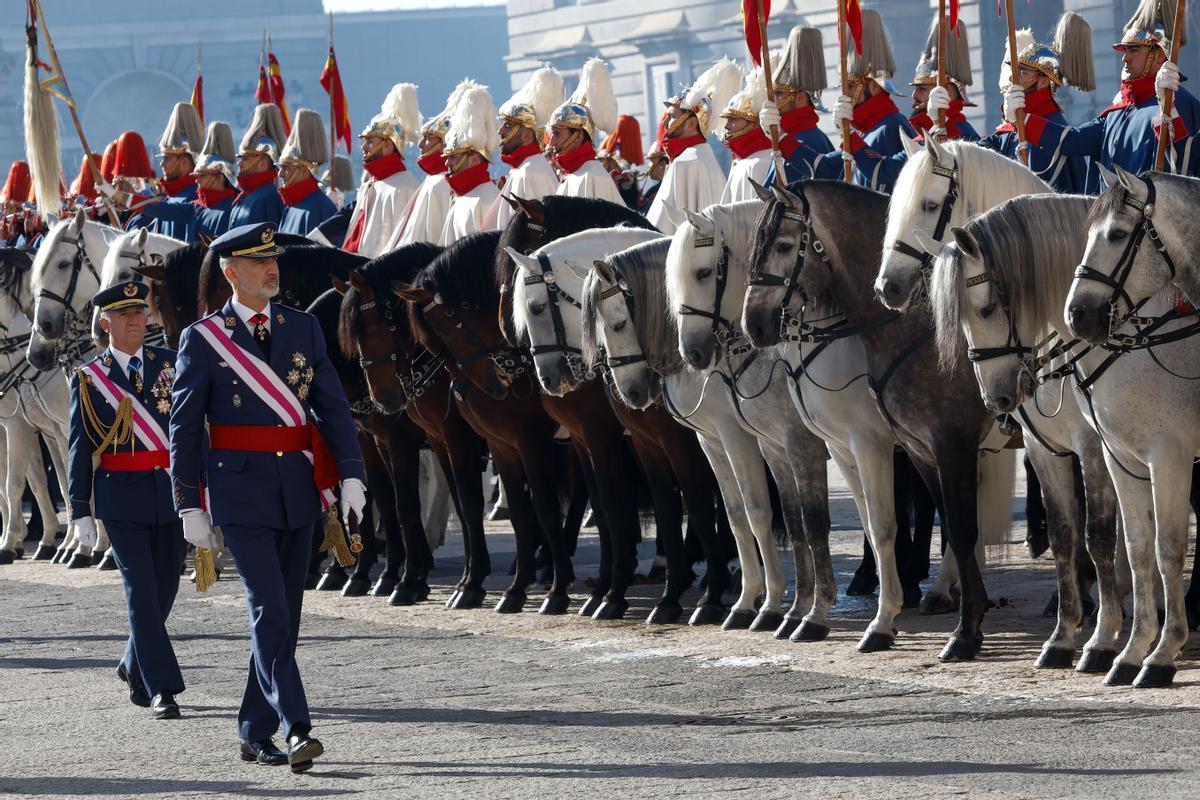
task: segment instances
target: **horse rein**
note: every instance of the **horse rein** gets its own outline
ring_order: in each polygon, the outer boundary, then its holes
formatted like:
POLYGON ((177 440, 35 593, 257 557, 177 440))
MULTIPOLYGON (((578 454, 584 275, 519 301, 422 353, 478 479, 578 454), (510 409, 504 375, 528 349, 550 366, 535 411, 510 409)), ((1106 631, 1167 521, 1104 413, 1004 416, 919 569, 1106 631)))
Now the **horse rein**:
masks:
MULTIPOLYGON (((85 267, 97 282, 98 286, 100 281, 99 274, 83 246, 81 238, 68 238, 64 236, 61 241, 75 247, 76 255, 72 263, 72 270, 70 278, 65 294, 61 296, 45 288, 39 290, 37 297, 53 300, 63 305, 67 316, 77 316, 72 306, 80 275, 85 267)), ((78 316, 87 316, 86 311, 91 306, 90 299, 78 316)))
MULTIPOLYGON (((935 241, 942 241, 950 222, 952 214, 960 194, 957 161, 950 167, 944 166, 934 160, 930 165, 933 173, 947 178, 949 183, 932 236, 935 241)), ((928 252, 916 248, 901 239, 892 244, 892 250, 915 259, 919 262, 919 266, 924 285, 927 286, 933 270, 934 256, 928 252)))
MULTIPOLYGON (((420 355, 414 358, 408 359, 409 367, 407 377, 400 367, 402 356, 398 351, 394 350, 382 355, 362 357, 358 358, 358 365, 364 372, 371 367, 390 364, 394 365, 395 374, 405 395, 405 409, 416 399, 423 395, 438 373, 446 364, 446 358, 422 347, 422 351, 430 357, 417 370, 416 363, 420 355)), ((394 306, 389 302, 383 302, 381 315, 389 332, 394 334, 396 330, 394 306)), ((373 309, 380 305, 375 299, 358 305, 360 312, 373 309)), ((381 411, 379 404, 371 400, 375 411, 381 411)))
POLYGON ((582 303, 564 290, 558 284, 550 260, 544 253, 538 253, 536 257, 542 273, 527 276, 524 280, 525 286, 544 284, 548 299, 548 305, 555 336, 555 343, 546 345, 532 345, 527 352, 535 358, 540 354, 562 353, 564 358, 577 381, 589 380, 597 376, 594 369, 584 367, 582 349, 568 344, 561 308, 559 304, 561 298, 582 312, 582 303))
POLYGON ((532 366, 531 357, 524 351, 504 345, 493 348, 487 346, 472 328, 456 317, 455 310, 445 305, 440 293, 435 293, 434 299, 421 308, 423 314, 427 314, 436 308, 462 332, 474 350, 461 359, 455 356, 451 356, 458 369, 462 371, 480 359, 489 358, 497 369, 511 380, 524 375, 532 366))
MULTIPOLYGON (((729 247, 722 242, 715 270, 715 288, 712 312, 680 303, 677 312, 679 316, 697 316, 711 320, 710 333, 722 351, 728 356, 750 352, 753 348, 739 326, 735 324, 721 314, 721 309, 728 281, 729 247)), ((697 250, 715 246, 715 236, 705 237, 696 236, 692 247, 697 250)))

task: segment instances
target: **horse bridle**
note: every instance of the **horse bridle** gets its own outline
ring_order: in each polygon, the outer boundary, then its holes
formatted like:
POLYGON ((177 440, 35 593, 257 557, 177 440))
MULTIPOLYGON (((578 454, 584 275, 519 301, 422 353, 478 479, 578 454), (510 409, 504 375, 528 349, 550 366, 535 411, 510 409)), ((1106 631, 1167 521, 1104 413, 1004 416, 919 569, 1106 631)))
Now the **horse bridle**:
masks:
MULTIPOLYGON (((77 254, 73 260, 71 274, 65 294, 61 296, 43 287, 38 293, 38 298, 46 298, 62 304, 68 317, 76 315, 72 305, 80 276, 85 266, 99 285, 100 280, 99 274, 90 258, 87 254, 81 238, 70 238, 63 236, 61 242, 74 246, 77 254)), ((79 316, 89 316, 85 313, 91 304, 90 299, 79 316)))
MULTIPOLYGON (((597 307, 606 300, 618 294, 623 296, 629 320, 627 324, 634 325, 636 302, 636 298, 630 289, 626 280, 619 275, 615 275, 617 279, 614 285, 602 291, 598 296, 597 307)), ((621 356, 611 356, 604 350, 603 357, 603 364, 607 368, 606 379, 611 375, 612 370, 625 366, 645 362, 649 359, 644 352, 621 356)))
MULTIPOLYGON (((948 168, 935 161, 931 165, 932 173, 948 178, 949 184, 932 237, 936 241, 942 241, 949 225, 954 208, 960 195, 957 162, 948 168)), ((934 256, 926 251, 920 250, 899 239, 892 246, 892 250, 916 259, 919 263, 922 277, 927 286, 933 269, 934 256)))
POLYGON ((539 252, 536 257, 542 273, 525 276, 524 285, 544 284, 547 294, 547 306, 550 314, 555 336, 555 344, 531 345, 527 352, 534 358, 541 354, 562 353, 564 358, 577 381, 589 380, 595 377, 595 370, 585 368, 581 348, 571 346, 567 341, 564 321, 559 303, 560 298, 582 312, 582 303, 559 286, 548 256, 539 252))
MULTIPOLYGON (((418 366, 419 354, 409 360, 409 369, 407 377, 400 368, 402 355, 394 349, 382 355, 358 358, 358 363, 361 369, 365 371, 373 367, 390 364, 394 366, 396 376, 405 395, 405 405, 423 394, 441 369, 445 367, 446 359, 444 355, 434 353, 426 348, 421 348, 429 358, 418 366)), ((381 305, 376 299, 359 304, 359 311, 366 311, 380 306, 382 310, 381 315, 390 334, 396 331, 396 315, 393 303, 385 300, 381 305)))
MULTIPOLYGON (((677 313, 681 316, 697 316, 711 320, 710 334, 722 350, 729 354, 739 354, 753 349, 739 327, 721 314, 721 308, 728 281, 729 247, 722 242, 715 270, 715 288, 712 312, 680 303, 677 313)), ((715 246, 715 236, 702 237, 698 236, 694 239, 693 247, 697 250, 715 246)))
POLYGON ((488 347, 470 326, 457 318, 455 310, 445 304, 440 293, 435 293, 434 298, 422 308, 422 313, 427 315, 436 308, 459 329, 474 349, 461 359, 451 353, 451 358, 461 372, 477 361, 484 358, 490 359, 495 367, 511 379, 524 375, 532 365, 531 357, 524 351, 502 345, 494 348, 488 347))

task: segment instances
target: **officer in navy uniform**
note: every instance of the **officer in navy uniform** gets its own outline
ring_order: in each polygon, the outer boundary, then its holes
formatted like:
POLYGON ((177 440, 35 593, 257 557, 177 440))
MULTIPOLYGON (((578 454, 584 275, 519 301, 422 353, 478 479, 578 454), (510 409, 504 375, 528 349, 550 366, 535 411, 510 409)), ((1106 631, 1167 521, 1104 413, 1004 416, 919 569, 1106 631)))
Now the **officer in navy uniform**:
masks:
POLYGON ((173 508, 166 437, 176 359, 174 350, 145 345, 148 285, 128 281, 95 294, 91 301, 100 311, 100 325, 109 334, 111 346, 74 374, 71 389, 68 484, 72 519, 83 543, 95 547, 97 535, 95 517, 104 522, 124 582, 131 634, 117 674, 128 685, 131 702, 151 709, 155 719, 177 718, 180 714, 174 697, 186 688, 165 625, 176 596, 185 552, 181 524, 173 508), (161 429, 153 449, 134 431, 133 408, 113 408, 99 389, 104 383, 113 396, 130 394, 161 429))
POLYGON ((235 294, 221 310, 182 331, 169 426, 176 508, 183 519, 185 539, 201 548, 218 544, 211 525, 219 525, 246 590, 251 630, 251 665, 238 719, 242 759, 272 765, 289 762, 294 773, 309 769, 324 747, 311 734, 309 711, 295 657, 303 595, 314 525, 323 515, 318 485, 323 449, 327 452, 325 473, 339 473, 343 516, 361 518, 365 506, 364 465, 348 404, 327 352, 319 324, 311 315, 271 301, 280 289, 274 224, 262 223, 235 227, 210 244, 235 294), (308 426, 281 424, 283 407, 303 409, 308 426), (286 755, 271 740, 281 725, 288 745, 286 755), (211 519, 202 508, 202 475, 209 495, 211 519), (211 445, 205 456, 205 423, 211 445), (318 470, 303 452, 312 450, 318 470), (279 391, 292 394, 281 404, 279 391))

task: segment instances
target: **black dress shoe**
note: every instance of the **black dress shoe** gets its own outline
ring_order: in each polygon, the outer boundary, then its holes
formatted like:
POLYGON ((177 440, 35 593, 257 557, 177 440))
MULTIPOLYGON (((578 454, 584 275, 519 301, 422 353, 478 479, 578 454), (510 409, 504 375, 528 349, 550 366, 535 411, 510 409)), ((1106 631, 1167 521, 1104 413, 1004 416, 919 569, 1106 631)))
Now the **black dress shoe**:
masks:
POLYGON ((288 762, 288 755, 276 747, 272 739, 268 738, 263 740, 253 741, 242 740, 240 746, 241 760, 248 762, 255 762, 261 765, 272 766, 277 766, 288 762))
POLYGON ((130 676, 123 662, 117 667, 117 674, 120 680, 129 686, 129 698, 131 703, 139 707, 147 708, 151 706, 151 700, 139 674, 130 676))
POLYGON ((152 714, 155 719, 176 719, 180 717, 180 711, 173 695, 169 693, 159 693, 154 696, 151 706, 152 714))
POLYGON ((313 760, 323 754, 323 746, 320 741, 310 736, 308 732, 301 734, 294 734, 288 737, 288 747, 287 758, 293 773, 301 773, 311 768, 313 760))

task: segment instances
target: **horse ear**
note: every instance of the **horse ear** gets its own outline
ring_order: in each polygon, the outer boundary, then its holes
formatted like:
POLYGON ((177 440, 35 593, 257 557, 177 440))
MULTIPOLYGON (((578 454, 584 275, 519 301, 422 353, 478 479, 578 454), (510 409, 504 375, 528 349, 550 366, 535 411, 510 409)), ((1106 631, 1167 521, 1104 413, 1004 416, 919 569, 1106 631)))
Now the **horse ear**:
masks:
POLYGON ((76 212, 75 216, 72 222, 72 230, 77 235, 81 234, 87 221, 87 216, 85 211, 81 206, 76 212))
POLYGON ((943 247, 942 243, 921 229, 916 229, 913 233, 919 245, 923 249, 930 255, 936 257, 940 254, 943 247))
POLYGON ((522 254, 511 247, 506 247, 505 250, 519 268, 525 271, 530 272, 538 271, 535 266, 536 259, 526 255, 522 254))
POLYGON ((135 235, 133 244, 138 251, 141 251, 145 246, 148 239, 149 231, 144 228, 140 228, 135 235))
POLYGON ((754 180, 753 178, 747 177, 747 180, 758 198, 765 203, 770 201, 774 196, 770 190, 770 189, 754 180))
POLYGON ((206 232, 201 231, 197 233, 197 237, 200 243, 207 249, 211 244, 211 243, 216 237, 206 232))
POLYGON ((163 263, 159 262, 146 265, 133 266, 133 271, 153 281, 165 281, 166 266, 163 263))
POLYGON ((373 292, 370 288, 365 279, 357 270, 351 270, 347 276, 351 285, 363 295, 367 299, 373 298, 373 292))
POLYGON ((407 301, 419 304, 426 304, 434 299, 434 295, 424 289, 410 285, 401 281, 393 281, 391 285, 393 292, 401 298, 407 301))
POLYGON ((980 253, 979 245, 975 237, 967 230, 961 227, 956 226, 951 228, 951 232, 954 237, 955 243, 964 254, 971 258, 978 258, 980 253))
MULTIPOLYGON (((331 284, 338 293, 343 296, 349 291, 350 285, 345 281, 336 275, 330 275, 331 284)), ((352 270, 350 275, 354 274, 352 270)))
POLYGON ((1134 188, 1134 181, 1132 180, 1134 176, 1119 165, 1114 164, 1117 179, 1122 187, 1127 191, 1133 192, 1134 188))
POLYGON ((668 202, 664 201, 661 205, 663 214, 673 229, 678 227, 686 220, 686 216, 675 206, 668 202))
POLYGON ((788 189, 780 187, 776 184, 772 184, 770 190, 777 201, 790 208, 793 208, 800 204, 799 198, 788 189))
POLYGON ((544 225, 545 221, 545 210, 543 205, 540 200, 534 199, 526 199, 518 197, 514 197, 514 199, 522 211, 524 211, 530 222, 540 225, 544 225))
POLYGON ((1119 181, 1117 174, 1100 163, 1096 162, 1096 165, 1103 181, 1106 187, 1116 186, 1119 181))
POLYGON ((711 226, 711 222, 703 215, 684 208, 683 213, 687 221, 694 228, 699 231, 705 230, 711 226))
POLYGON ((564 264, 581 279, 586 279, 588 272, 582 265, 569 259, 564 259, 564 264))
POLYGON ((615 284, 617 281, 616 273, 608 262, 603 259, 595 259, 593 263, 594 270, 599 277, 606 282, 615 284))
POLYGON ((501 199, 505 202, 515 211, 521 210, 520 206, 514 198, 506 194, 501 193, 501 199))
POLYGON ((919 142, 908 135, 904 128, 898 128, 902 147, 908 158, 912 158, 920 152, 921 146, 919 142))
POLYGON ((945 164, 947 160, 944 149, 938 144, 935 136, 926 136, 924 139, 927 150, 934 161, 939 164, 945 164))

